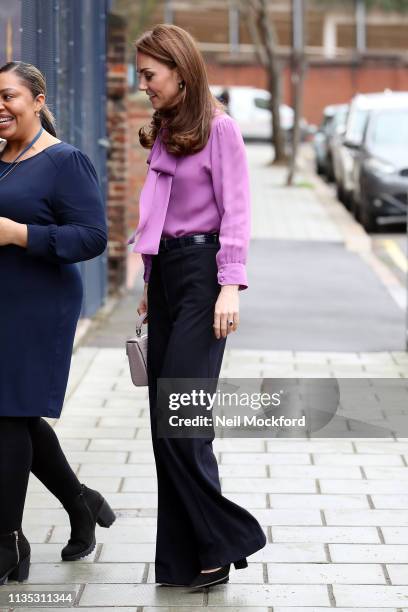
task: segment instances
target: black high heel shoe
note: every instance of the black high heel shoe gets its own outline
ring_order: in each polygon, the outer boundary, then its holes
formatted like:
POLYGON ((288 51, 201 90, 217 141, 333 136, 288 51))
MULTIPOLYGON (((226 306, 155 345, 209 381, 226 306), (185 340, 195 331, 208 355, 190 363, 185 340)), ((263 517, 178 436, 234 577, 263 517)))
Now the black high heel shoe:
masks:
POLYGON ((96 524, 108 529, 116 519, 116 516, 103 496, 97 491, 90 489, 82 484, 81 486, 82 490, 69 507, 65 507, 69 515, 71 527, 71 536, 66 546, 62 549, 61 554, 62 560, 67 561, 73 561, 78 560, 90 554, 94 549, 96 545, 95 532, 96 524))
POLYGON ((28 579, 29 573, 31 548, 28 541, 25 537, 21 529, 4 535, 0 535, 0 585, 6 584, 7 580, 15 580, 21 582, 28 579))
MULTIPOLYGON (((189 586, 190 588, 195 589, 207 587, 226 583, 229 581, 229 577, 230 563, 217 570, 212 572, 199 573, 189 586)), ((236 569, 242 569, 247 567, 248 565, 246 558, 243 558, 233 563, 236 569)))

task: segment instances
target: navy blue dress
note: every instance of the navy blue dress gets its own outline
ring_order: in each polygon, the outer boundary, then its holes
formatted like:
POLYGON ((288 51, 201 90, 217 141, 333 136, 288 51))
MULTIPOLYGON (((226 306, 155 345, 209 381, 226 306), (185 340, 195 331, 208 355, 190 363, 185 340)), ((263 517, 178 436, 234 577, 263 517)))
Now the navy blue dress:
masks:
MULTIPOLYGON (((81 308, 83 292, 79 270, 75 262, 91 259, 103 252, 106 246, 107 234, 103 201, 95 169, 87 156, 69 144, 63 142, 52 145, 35 155, 20 162, 10 175, 0 181, 0 217, 6 217, 28 226, 28 239, 27 248, 12 245, 0 246, 0 416, 42 416, 56 418, 60 416, 66 390, 75 331, 81 308)), ((0 174, 7 163, 0 161, 0 174)))

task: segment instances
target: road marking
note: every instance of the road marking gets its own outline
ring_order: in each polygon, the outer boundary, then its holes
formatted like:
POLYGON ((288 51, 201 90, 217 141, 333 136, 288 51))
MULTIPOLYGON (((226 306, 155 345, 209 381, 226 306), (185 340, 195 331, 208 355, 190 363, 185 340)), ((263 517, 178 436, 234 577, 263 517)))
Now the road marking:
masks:
POLYGON ((389 256, 397 266, 399 268, 405 273, 408 271, 408 264, 407 259, 404 253, 398 244, 393 240, 389 239, 387 240, 383 240, 383 244, 386 251, 389 256))

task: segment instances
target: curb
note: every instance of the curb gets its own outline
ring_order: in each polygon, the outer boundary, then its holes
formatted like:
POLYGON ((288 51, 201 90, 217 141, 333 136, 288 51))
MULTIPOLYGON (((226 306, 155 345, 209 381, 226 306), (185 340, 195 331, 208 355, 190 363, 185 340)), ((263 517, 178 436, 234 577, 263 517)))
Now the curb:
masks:
POLYGON ((73 353, 77 350, 88 335, 92 331, 107 319, 112 313, 118 304, 123 295, 119 293, 112 296, 108 296, 103 306, 90 318, 83 318, 79 320, 75 336, 73 348, 73 353))

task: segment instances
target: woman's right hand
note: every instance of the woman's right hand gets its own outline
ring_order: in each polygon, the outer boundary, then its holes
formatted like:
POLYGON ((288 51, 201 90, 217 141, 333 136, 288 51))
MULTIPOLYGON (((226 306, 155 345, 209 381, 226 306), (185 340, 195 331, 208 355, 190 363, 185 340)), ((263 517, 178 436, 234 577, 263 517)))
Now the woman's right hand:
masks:
MULTIPOLYGON (((147 293, 148 283, 145 283, 143 295, 140 301, 138 306, 137 311, 139 315, 146 313, 147 313, 148 309, 148 300, 147 293)), ((148 317, 146 316, 144 323, 148 323, 148 317)))

